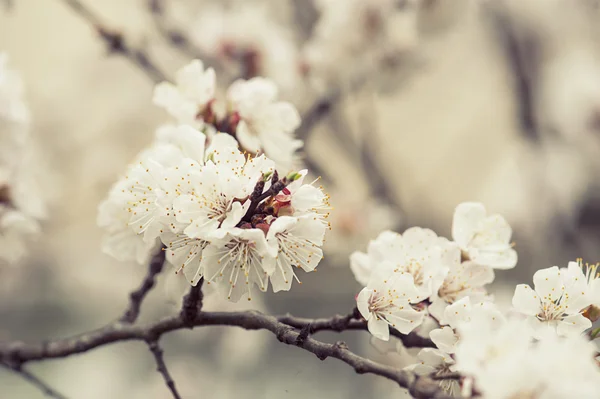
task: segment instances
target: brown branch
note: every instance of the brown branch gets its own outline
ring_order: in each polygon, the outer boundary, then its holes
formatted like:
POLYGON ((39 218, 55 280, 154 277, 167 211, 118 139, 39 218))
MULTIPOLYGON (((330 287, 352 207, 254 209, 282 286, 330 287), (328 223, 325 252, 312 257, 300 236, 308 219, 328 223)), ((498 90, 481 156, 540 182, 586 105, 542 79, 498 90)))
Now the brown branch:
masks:
MULTIPOLYGON (((314 354, 321 360, 331 357, 338 359, 351 366, 360 374, 370 373, 384 377, 396 382, 402 387, 407 388, 416 398, 450 398, 441 391, 437 383, 429 378, 417 376, 413 373, 371 361, 354 354, 343 343, 327 344, 308 336, 304 339, 298 339, 301 333, 296 329, 272 316, 268 316, 256 311, 247 311, 243 312, 200 312, 192 323, 193 327, 199 327, 219 325, 224 326, 235 326, 250 330, 269 330, 283 343, 300 347, 314 354)), ((172 331, 188 328, 189 324, 178 314, 143 326, 122 323, 118 322, 97 330, 71 338, 50 341, 43 344, 28 344, 21 342, 0 343, 0 360, 12 364, 22 364, 30 361, 61 358, 84 352, 113 343, 132 340, 140 340, 148 342, 159 339, 162 335, 172 331)), ((322 323, 317 319, 314 324, 318 326, 322 323)))
POLYGON ((130 323, 134 323, 137 319, 140 313, 141 304, 148 293, 155 285, 156 277, 162 270, 165 260, 165 247, 161 245, 158 250, 150 260, 147 273, 140 287, 129 295, 130 299, 128 308, 120 319, 121 322, 130 323))
POLYGON ((249 198, 251 202, 249 207, 242 219, 242 221, 250 222, 252 219, 259 204, 264 200, 268 198, 276 195, 286 187, 291 182, 285 177, 272 183, 268 190, 263 193, 263 191, 265 184, 264 180, 260 180, 255 186, 252 193, 249 198))
POLYGON ((165 382, 172 394, 174 399, 182 399, 176 388, 175 383, 169 372, 164 360, 163 351, 159 345, 158 340, 153 340, 148 342, 149 351, 150 350, 154 356, 157 367, 157 371, 162 375, 165 382))
MULTIPOLYGON (((310 325, 310 334, 316 333, 322 331, 331 331, 340 332, 353 330, 360 331, 368 331, 367 323, 356 310, 346 316, 337 315, 330 318, 312 319, 296 317, 289 315, 281 316, 277 318, 279 322, 283 323, 295 328, 302 329, 310 325)), ((408 348, 414 347, 427 348, 425 347, 436 348, 435 344, 428 338, 422 337, 413 332, 407 335, 402 334, 396 330, 390 327, 390 335, 394 336, 402 341, 404 346, 408 348)))
POLYGON ((24 369, 19 365, 14 365, 12 366, 4 362, 0 362, 0 366, 2 366, 8 370, 18 375, 42 391, 43 394, 51 398, 60 399, 66 399, 66 397, 58 392, 52 388, 46 383, 33 374, 24 369))
POLYGON ((153 81, 157 83, 167 80, 166 75, 157 67, 155 63, 145 51, 139 48, 136 48, 126 43, 125 39, 121 33, 105 26, 97 15, 79 0, 63 0, 70 8, 93 27, 107 46, 109 54, 117 54, 122 56, 130 61, 139 68, 153 81))
POLYGON ((204 279, 202 277, 199 282, 194 286, 191 287, 189 292, 184 298, 182 308, 180 315, 183 320, 191 327, 193 327, 193 322, 198 314, 202 309, 203 302, 203 298, 202 287, 204 279))

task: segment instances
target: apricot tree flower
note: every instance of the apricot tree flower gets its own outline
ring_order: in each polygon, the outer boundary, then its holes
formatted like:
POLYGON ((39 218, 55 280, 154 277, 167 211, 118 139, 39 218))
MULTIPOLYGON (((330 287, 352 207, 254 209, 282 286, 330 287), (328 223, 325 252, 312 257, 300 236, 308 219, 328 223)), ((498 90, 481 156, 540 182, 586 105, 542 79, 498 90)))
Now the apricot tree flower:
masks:
POLYGON ((577 261, 578 265, 584 272, 588 286, 588 297, 590 301, 589 307, 585 310, 584 315, 593 322, 597 321, 600 316, 600 275, 599 271, 600 263, 593 264, 583 263, 583 259, 579 258, 577 261))
MULTIPOLYGON (((405 367, 405 370, 410 370, 421 376, 441 376, 455 371, 454 364, 455 362, 451 355, 441 350, 433 348, 422 348, 417 355, 418 363, 405 367)), ((442 379, 439 383, 445 393, 454 396, 458 395, 460 392, 460 385, 458 380, 454 379, 442 379)))
POLYGON ((357 295, 357 307, 363 317, 367 320, 369 332, 375 337, 385 341, 389 340, 389 327, 393 328, 406 335, 421 324, 423 320, 423 313, 419 312, 412 308, 411 303, 417 303, 418 293, 411 274, 402 272, 392 271, 386 274, 374 273, 366 287, 357 295))
POLYGON ((443 237, 438 237, 432 230, 415 227, 406 230, 402 235, 391 232, 384 232, 375 240, 370 243, 367 254, 357 252, 351 255, 351 267, 358 281, 363 283, 368 280, 376 268, 385 268, 411 274, 419 293, 414 299, 418 302, 426 299, 440 288, 451 266, 455 263, 460 261, 460 252, 458 248, 443 237))
POLYGON ((431 303, 428 308, 429 312, 439 320, 442 320, 444 311, 448 305, 467 297, 473 300, 484 300, 487 293, 485 286, 494 280, 494 273, 493 269, 487 266, 482 266, 470 261, 461 262, 457 260, 450 264, 450 270, 437 292, 432 295, 430 299, 431 303))
POLYGON ((204 121, 205 113, 210 103, 214 98, 216 89, 216 77, 215 72, 211 67, 205 70, 202 61, 198 60, 194 60, 189 64, 180 69, 176 75, 176 84, 165 82, 159 84, 155 87, 153 100, 155 104, 167 110, 167 112, 175 118, 178 123, 191 125, 197 127, 201 127, 204 121))
POLYGON ((47 215, 45 192, 39 186, 39 179, 37 170, 40 166, 40 156, 35 150, 35 144, 30 133, 30 115, 24 94, 24 85, 19 73, 9 67, 7 54, 0 52, 0 265, 7 264, 15 264, 27 254, 27 243, 37 237, 41 231, 40 221, 47 215))
POLYGON ((432 340, 440 350, 451 354, 455 352, 460 338, 457 332, 462 324, 469 323, 473 320, 484 321, 493 325, 498 326, 503 324, 505 320, 504 316, 496 307, 492 302, 484 301, 473 301, 467 296, 445 308, 443 317, 440 322, 443 327, 431 331, 429 335, 432 340))
POLYGON ((594 360, 595 346, 583 338, 576 336, 565 339, 554 335, 534 344, 529 334, 530 330, 526 323, 520 320, 512 319, 502 325, 494 325, 485 320, 474 320, 470 323, 463 324, 459 329, 461 338, 456 353, 456 370, 466 375, 473 381, 475 389, 482 397, 496 399, 531 397, 542 399, 549 399, 573 397, 584 398, 594 398, 600 388, 600 372, 594 360))
POLYGON ((277 101, 278 91, 274 83, 267 79, 257 77, 249 80, 238 80, 229 87, 227 96, 232 110, 239 119, 235 132, 241 146, 250 153, 263 152, 280 165, 289 168, 293 155, 304 143, 291 135, 300 126, 300 117, 295 107, 287 102, 277 101))
POLYGON ((534 290, 528 284, 521 284, 517 286, 512 300, 512 304, 516 311, 527 316, 528 325, 532 328, 532 334, 537 338, 546 338, 553 335, 568 336, 578 335, 591 326, 591 322, 581 314, 590 303, 587 281, 579 265, 575 262, 570 262, 567 269, 561 270, 556 266, 537 271, 533 276, 534 290))
POLYGON ((279 216, 270 224, 267 235, 268 244, 277 254, 270 260, 276 264, 270 278, 274 292, 291 289, 292 279, 299 281, 294 271, 294 267, 310 272, 314 270, 323 257, 322 247, 326 228, 316 217, 308 215, 298 217, 286 216, 279 216))
POLYGON ((452 227, 452 236, 463 252, 464 256, 478 264, 498 269, 511 269, 517 264, 517 254, 510 242, 512 230, 506 220, 501 215, 492 215, 488 216, 485 207, 479 203, 467 202, 459 205, 455 210, 452 227))

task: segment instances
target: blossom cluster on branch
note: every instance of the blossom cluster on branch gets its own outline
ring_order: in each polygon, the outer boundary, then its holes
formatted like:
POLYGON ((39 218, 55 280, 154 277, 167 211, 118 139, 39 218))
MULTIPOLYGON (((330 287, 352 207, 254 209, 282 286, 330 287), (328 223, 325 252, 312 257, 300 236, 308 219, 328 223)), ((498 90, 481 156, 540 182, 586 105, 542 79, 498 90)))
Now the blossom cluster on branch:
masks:
POLYGON ((417 354, 416 363, 406 368, 422 375, 440 375, 440 385, 449 395, 470 397, 480 395, 486 398, 512 398, 516 397, 559 398, 569 392, 578 392, 577 397, 592 398, 600 387, 600 371, 596 362, 596 347, 582 336, 600 316, 598 265, 583 265, 582 261, 570 262, 567 268, 553 267, 537 271, 533 277, 534 289, 525 284, 517 285, 512 301, 513 308, 509 314, 501 311, 485 287, 494 280, 494 270, 514 268, 517 262, 517 255, 511 243, 512 229, 501 215, 487 215, 484 205, 477 203, 462 203, 455 210, 452 229, 453 241, 437 236, 432 230, 414 227, 401 234, 385 231, 369 244, 367 253, 357 252, 351 256, 351 267, 357 281, 366 286, 357 296, 357 306, 372 335, 386 341, 390 339, 390 329, 406 335, 414 330, 431 339, 437 348, 424 348, 417 354), (557 374, 571 376, 568 382, 558 379, 557 374), (460 372, 461 378, 442 378, 460 372))
POLYGON ((43 201, 36 183, 35 172, 37 158, 32 151, 32 146, 30 132, 30 113, 24 98, 24 89, 20 75, 8 67, 8 55, 0 52, 0 266, 4 263, 13 264, 23 258, 27 251, 27 242, 39 235, 41 229, 40 222, 46 215, 46 205, 43 201))
POLYGON ((305 183, 306 170, 283 169, 293 164, 294 152, 301 143, 290 135, 300 122, 297 112, 291 104, 276 101, 276 86, 267 79, 255 78, 248 81, 236 81, 229 88, 225 110, 221 112, 215 98, 215 74, 213 69, 204 70, 201 61, 194 61, 177 73, 176 84, 165 82, 156 86, 154 102, 167 110, 179 124, 162 126, 158 129, 154 143, 139 154, 126 173, 112 188, 108 198, 101 204, 98 223, 108 231, 104 247, 105 251, 121 260, 136 260, 144 264, 159 238, 165 247, 167 260, 195 286, 203 277, 208 284, 216 284, 229 300, 238 301, 242 296, 250 299, 253 286, 265 292, 270 282, 274 291, 289 290, 294 279, 298 280, 294 267, 309 272, 314 271, 323 256, 321 248, 328 225, 328 196, 313 183, 305 183))

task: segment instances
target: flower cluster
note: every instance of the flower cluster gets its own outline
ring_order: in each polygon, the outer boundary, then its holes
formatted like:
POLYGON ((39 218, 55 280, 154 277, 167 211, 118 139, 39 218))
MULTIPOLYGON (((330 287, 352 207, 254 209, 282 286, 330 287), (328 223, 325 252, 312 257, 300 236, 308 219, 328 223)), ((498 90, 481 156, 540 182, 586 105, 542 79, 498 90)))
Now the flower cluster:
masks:
POLYGON ((292 104, 277 100, 278 94, 277 86, 268 79, 257 77, 246 80, 237 80, 230 85, 225 100, 217 99, 216 75, 212 68, 205 69, 202 61, 194 60, 188 65, 179 70, 176 75, 175 83, 163 82, 156 86, 153 99, 155 104, 165 109, 175 120, 177 124, 185 124, 196 128, 205 133, 209 139, 218 132, 228 133, 236 138, 242 149, 253 155, 264 154, 276 162, 277 167, 287 171, 293 168, 296 160, 296 151, 302 147, 303 143, 292 135, 300 124, 300 115, 292 104))
POLYGON ((554 335, 540 341, 533 340, 529 332, 528 326, 520 320, 512 319, 498 323, 490 323, 489 320, 475 318, 459 327, 461 339, 456 348, 454 370, 466 376, 463 385, 463 395, 469 397, 476 392, 482 397, 490 399, 526 398, 547 399, 576 397, 580 398, 596 398, 600 388, 600 370, 594 358, 596 354, 595 345, 581 336, 576 336, 566 339, 554 335))
POLYGON ((494 269, 515 267, 517 259, 516 254, 510 243, 511 229, 507 222, 499 215, 488 216, 482 205, 477 203, 463 203, 457 207, 453 222, 453 241, 437 236, 432 230, 416 227, 410 228, 401 234, 385 230, 378 238, 370 242, 367 253, 355 252, 350 257, 351 268, 358 282, 366 286, 358 297, 359 307, 364 317, 370 321, 370 331, 376 336, 387 340, 388 334, 383 332, 389 324, 401 331, 415 329, 421 323, 411 319, 400 327, 398 323, 392 323, 390 318, 399 310, 404 311, 408 308, 423 315, 428 314, 440 322, 445 322, 445 308, 465 297, 484 302, 487 298, 485 286, 494 280, 494 269), (400 281, 404 287, 394 287, 398 291, 415 292, 408 302, 387 302, 384 311, 380 311, 381 306, 373 306, 382 303, 381 293, 365 294, 374 290, 383 281, 400 281), (395 278, 398 274, 405 276, 401 279, 395 278))
POLYGON ((320 14, 312 35, 303 51, 304 58, 311 77, 315 78, 317 82, 326 82, 338 80, 347 76, 350 71, 341 68, 351 66, 355 71, 360 63, 376 61, 391 57, 413 45, 416 40, 416 4, 409 7, 402 7, 402 3, 395 0, 378 0, 374 1, 356 0, 320 0, 315 3, 320 14), (363 55, 359 61, 355 56, 359 53, 363 55))
POLYGON ((298 54, 298 46, 294 37, 294 33, 288 26, 278 23, 270 11, 264 5, 253 2, 242 2, 232 8, 219 4, 208 4, 203 6, 197 18, 191 25, 190 39, 207 54, 222 61, 225 65, 233 69, 235 74, 248 78, 259 76, 265 76, 273 79, 285 93, 298 88, 300 73, 298 54))
MULTIPOLYGON (((452 241, 439 237, 431 230, 416 227, 410 228, 401 235, 387 230, 370 243, 366 253, 356 252, 351 257, 351 268, 358 282, 367 286, 357 295, 357 307, 373 336, 383 340, 389 340, 391 328, 404 335, 429 321, 438 327, 418 330, 420 334, 429 336, 436 347, 420 349, 412 365, 405 368, 419 375, 434 376, 446 393, 455 396, 506 399, 520 397, 544 398, 581 397, 595 397, 600 386, 600 369, 594 359, 597 354, 595 348, 583 335, 599 317, 600 299, 598 265, 583 264, 582 260, 570 262, 566 268, 552 267, 538 271, 533 275, 534 289, 524 283, 515 288, 510 317, 501 311, 486 290, 486 285, 494 280, 494 269, 507 269, 516 266, 517 256, 510 242, 512 231, 507 222, 499 215, 488 216, 484 206, 478 203, 463 203, 456 208, 453 220, 452 241)), ((593 338, 599 333, 595 330, 589 335, 593 338)))
POLYGON ((8 68, 8 58, 6 54, 0 52, 0 263, 15 263, 25 255, 27 241, 37 236, 40 230, 40 219, 44 217, 46 212, 45 205, 39 194, 33 174, 35 157, 32 153, 32 145, 29 133, 29 111, 24 101, 24 92, 21 78, 16 72, 8 68))
POLYGON ((228 300, 237 301, 244 296, 250 299, 253 287, 266 292, 270 281, 273 291, 290 290, 293 278, 298 280, 294 267, 313 272, 323 256, 321 248, 328 225, 329 197, 313 183, 305 184, 306 170, 279 175, 275 162, 265 155, 276 140, 291 138, 292 127, 300 123, 294 108, 290 104, 273 102, 276 92, 273 84, 263 79, 235 82, 229 89, 231 112, 222 117, 216 116, 214 105, 214 71, 205 69, 198 60, 178 72, 177 85, 162 83, 155 89, 155 102, 163 106, 175 117, 186 124, 159 127, 153 145, 140 153, 122 178, 112 188, 107 199, 100 205, 98 223, 107 230, 103 250, 118 259, 146 262, 158 239, 165 247, 167 260, 195 286, 202 278, 209 284, 217 286, 228 300), (257 150, 251 154, 240 150, 236 137, 243 148, 257 150))

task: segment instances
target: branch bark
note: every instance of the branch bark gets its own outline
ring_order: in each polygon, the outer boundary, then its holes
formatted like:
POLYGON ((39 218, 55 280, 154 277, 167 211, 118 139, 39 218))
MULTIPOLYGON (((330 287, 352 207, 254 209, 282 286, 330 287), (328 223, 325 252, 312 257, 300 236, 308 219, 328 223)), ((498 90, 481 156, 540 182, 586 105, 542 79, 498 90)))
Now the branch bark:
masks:
POLYGON ((155 359, 157 366, 157 370, 163 377, 165 383, 171 392, 174 399, 182 399, 176 388, 175 383, 169 372, 164 360, 163 351, 159 344, 158 340, 153 340, 148 342, 148 346, 155 359))
POLYGON ((110 54, 117 54, 123 56, 135 65, 147 75, 153 82, 158 83, 167 80, 166 75, 156 65, 147 52, 139 48, 134 47, 126 43, 124 36, 120 33, 104 25, 99 17, 79 0, 63 0, 71 9, 94 28, 106 45, 110 54))
POLYGON ((67 399, 66 397, 58 392, 53 388, 36 376, 28 371, 24 369, 19 365, 14 365, 12 366, 4 362, 0 362, 0 365, 8 370, 13 372, 29 382, 30 383, 38 388, 42 393, 48 397, 56 399, 67 399))
POLYGON ((127 309, 119 321, 129 323, 134 323, 137 319, 140 313, 141 305, 146 296, 154 286, 156 281, 156 276, 162 271, 165 260, 165 247, 161 245, 157 252, 153 256, 149 262, 148 271, 142 283, 139 288, 131 293, 129 305, 127 309))
MULTIPOLYGON (((282 343, 299 347, 312 353, 320 359, 335 358, 349 365, 359 374, 372 374, 381 376, 396 382, 400 386, 408 389, 416 398, 428 398, 445 399, 451 397, 443 393, 437 382, 427 377, 418 377, 413 373, 375 362, 357 355, 350 351, 344 343, 340 342, 330 344, 319 341, 309 336, 299 339, 301 332, 276 318, 254 311, 242 312, 200 312, 191 325, 195 327, 216 326, 234 326, 250 330, 267 330, 274 334, 282 343)), ((145 325, 135 325, 119 322, 75 337, 50 341, 43 344, 28 344, 21 342, 0 343, 0 360, 9 364, 22 364, 33 361, 62 358, 86 352, 90 350, 117 342, 140 340, 147 342, 159 339, 164 334, 189 327, 189 323, 184 320, 180 314, 145 325)), ((312 324, 319 326, 327 324, 317 318, 312 324)), ((287 315, 284 320, 292 323, 299 322, 287 315)))

